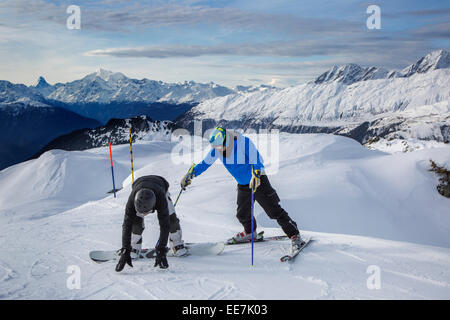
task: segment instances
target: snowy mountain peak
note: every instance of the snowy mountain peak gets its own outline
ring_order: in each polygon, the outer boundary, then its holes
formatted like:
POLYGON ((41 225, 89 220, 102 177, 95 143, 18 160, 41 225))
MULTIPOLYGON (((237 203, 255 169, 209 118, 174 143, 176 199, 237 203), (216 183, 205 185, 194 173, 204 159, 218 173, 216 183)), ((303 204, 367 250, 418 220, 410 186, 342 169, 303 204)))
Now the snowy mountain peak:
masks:
POLYGON ((354 82, 356 77, 362 72, 362 68, 359 65, 350 63, 339 67, 335 65, 332 68, 321 75, 315 80, 315 83, 318 84, 325 82, 334 81, 342 82, 348 84, 354 82))
POLYGON ((375 67, 362 67, 356 64, 351 63, 340 66, 333 66, 333 67, 316 78, 314 82, 316 84, 321 84, 327 82, 337 81, 348 85, 359 81, 396 78, 401 77, 409 77, 417 73, 425 73, 432 70, 450 68, 450 53, 445 50, 436 50, 421 58, 416 62, 400 71, 389 71, 383 68, 375 67))
POLYGON ((51 93, 54 89, 54 87, 47 82, 43 76, 40 76, 38 79, 37 83, 34 87, 30 87, 30 89, 37 91, 37 94, 46 96, 47 95, 51 93))
POLYGON ((41 76, 38 78, 37 85, 36 83, 35 88, 39 89, 46 88, 51 86, 45 79, 43 76, 41 76))
POLYGON ((405 68, 400 72, 400 76, 404 77, 408 77, 416 73, 424 73, 433 70, 439 69, 450 68, 450 54, 448 51, 440 49, 442 50, 437 50, 430 53, 424 57, 420 58, 417 62, 405 68))
POLYGON ((128 78, 123 74, 119 72, 115 72, 99 68, 96 72, 89 74, 85 77, 83 79, 87 80, 91 80, 91 81, 96 79, 99 78, 107 82, 111 81, 113 82, 123 80, 127 80, 128 78))
POLYGON ((386 78, 388 74, 388 71, 382 68, 374 67, 368 67, 364 68, 354 63, 350 63, 342 66, 334 66, 329 70, 318 77, 314 82, 316 84, 320 84, 325 82, 329 82, 336 81, 341 82, 345 84, 351 84, 358 81, 372 80, 375 79, 386 78))

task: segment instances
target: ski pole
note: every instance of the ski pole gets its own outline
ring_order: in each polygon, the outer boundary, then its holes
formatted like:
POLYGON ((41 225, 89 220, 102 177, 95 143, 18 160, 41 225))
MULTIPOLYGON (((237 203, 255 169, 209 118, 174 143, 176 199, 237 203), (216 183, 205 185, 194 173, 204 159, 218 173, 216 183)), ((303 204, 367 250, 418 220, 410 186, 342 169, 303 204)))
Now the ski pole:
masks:
MULTIPOLYGON (((181 194, 184 190, 182 187, 178 195, 174 204, 174 208, 175 207, 181 195, 181 194)), ((192 173, 194 166, 195 168, 195 163, 193 163, 190 168, 188 172, 188 173, 192 173)))
POLYGON ((113 184, 113 188, 114 196, 116 199, 116 192, 114 176, 113 163, 112 157, 111 142, 109 142, 110 159, 111 163, 112 178, 113 184))
MULTIPOLYGON (((251 220, 252 238, 252 246, 251 255, 252 267, 254 264, 254 224, 253 220, 254 212, 254 186, 252 186, 251 191, 252 189, 251 208, 251 220)), ((252 173, 253 171, 253 165, 252 167, 252 173)))
POLYGON ((183 190, 182 187, 178 195, 174 204, 174 208, 175 207, 178 201, 183 190))
POLYGON ((132 143, 131 128, 129 130, 130 146, 130 154, 131 164, 132 180, 132 184, 134 184, 134 177, 133 160, 132 143))
POLYGON ((254 227, 253 217, 254 215, 254 191, 252 186, 252 197, 251 202, 252 200, 251 211, 251 219, 252 237, 252 259, 251 257, 252 263, 252 267, 254 264, 254 229, 253 231, 254 227))

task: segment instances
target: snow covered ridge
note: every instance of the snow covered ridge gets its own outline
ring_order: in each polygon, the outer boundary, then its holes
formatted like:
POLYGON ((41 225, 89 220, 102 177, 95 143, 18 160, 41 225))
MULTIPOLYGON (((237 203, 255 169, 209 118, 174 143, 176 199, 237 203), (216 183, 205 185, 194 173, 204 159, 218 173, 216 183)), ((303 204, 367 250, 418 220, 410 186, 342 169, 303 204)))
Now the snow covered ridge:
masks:
POLYGON ((432 70, 448 68, 450 67, 450 53, 444 50, 438 50, 432 52, 426 56, 421 58, 415 63, 407 67, 400 71, 393 70, 389 71, 383 68, 375 67, 362 67, 356 64, 349 64, 342 66, 334 66, 330 69, 315 79, 314 83, 317 84, 334 81, 342 82, 346 84, 351 84, 360 81, 393 78, 409 77, 417 73, 425 73, 432 70))
POLYGON ((191 81, 186 81, 182 83, 167 83, 160 81, 145 79, 132 79, 119 72, 115 73, 104 69, 99 69, 98 71, 90 74, 79 80, 65 83, 58 83, 52 86, 47 83, 43 77, 40 77, 38 83, 33 87, 47 99, 68 103, 105 103, 125 101, 130 102, 142 101, 151 102, 190 103, 203 101, 209 99, 234 93, 234 91, 225 87, 216 84, 212 82, 204 84, 191 81))
POLYGON ((147 116, 141 116, 128 119, 111 119, 106 125, 91 129, 82 129, 74 131, 68 134, 63 135, 51 141, 36 154, 32 158, 38 157, 45 152, 54 149, 58 149, 70 151, 79 150, 83 150, 100 147, 108 146, 109 142, 113 145, 124 144, 128 144, 130 139, 129 132, 131 127, 131 136, 132 142, 139 140, 143 140, 150 141, 154 140, 163 141, 169 141, 171 137, 171 133, 173 128, 173 123, 169 121, 154 121, 147 116))
POLYGON ((426 56, 420 59, 415 63, 405 68, 398 74, 395 76, 402 77, 408 77, 416 73, 424 73, 433 70, 439 69, 450 68, 450 52, 443 50, 440 50, 432 52, 426 56))
POLYGON ((42 95, 38 93, 26 86, 22 84, 14 84, 8 81, 0 80, 0 108, 13 104, 32 102, 34 102, 34 105, 40 106, 45 105, 45 99, 42 95))
POLYGON ((180 126, 190 127, 193 120, 201 120, 212 125, 220 121, 230 127, 276 128, 289 132, 324 132, 341 134, 345 131, 349 132, 353 129, 358 129, 356 133, 348 134, 361 142, 369 140, 372 136, 366 132, 372 126, 384 121, 385 127, 372 130, 375 134, 388 134, 393 125, 392 121, 395 117, 404 119, 397 122, 395 126, 407 128, 412 119, 419 124, 415 126, 420 131, 420 123, 435 127, 428 131, 439 134, 424 135, 419 132, 411 132, 410 135, 420 135, 422 139, 437 139, 441 141, 450 141, 448 130, 450 110, 449 106, 450 94, 450 65, 448 52, 441 50, 428 55, 395 76, 385 77, 379 69, 363 70, 358 66, 350 65, 343 68, 344 72, 336 70, 320 79, 319 83, 312 82, 280 90, 269 90, 230 95, 205 101, 190 110, 177 122, 180 126))

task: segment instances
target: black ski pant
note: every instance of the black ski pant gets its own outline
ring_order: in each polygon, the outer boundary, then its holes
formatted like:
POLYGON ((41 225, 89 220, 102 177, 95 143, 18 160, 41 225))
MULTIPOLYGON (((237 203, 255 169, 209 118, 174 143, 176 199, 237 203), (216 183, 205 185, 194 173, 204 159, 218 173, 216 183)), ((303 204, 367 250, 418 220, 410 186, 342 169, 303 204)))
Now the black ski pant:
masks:
MULTIPOLYGON (((299 234, 299 231, 296 223, 291 219, 286 211, 279 205, 280 199, 275 190, 271 185, 266 175, 261 175, 261 183, 254 195, 254 199, 259 203, 266 213, 271 219, 276 219, 278 223, 285 233, 290 237, 299 234)), ((246 233, 252 233, 251 224, 251 220, 252 191, 249 187, 249 185, 242 185, 238 184, 237 205, 237 218, 244 227, 246 233)), ((257 226, 255 218, 253 218, 253 231, 255 231, 257 226)))

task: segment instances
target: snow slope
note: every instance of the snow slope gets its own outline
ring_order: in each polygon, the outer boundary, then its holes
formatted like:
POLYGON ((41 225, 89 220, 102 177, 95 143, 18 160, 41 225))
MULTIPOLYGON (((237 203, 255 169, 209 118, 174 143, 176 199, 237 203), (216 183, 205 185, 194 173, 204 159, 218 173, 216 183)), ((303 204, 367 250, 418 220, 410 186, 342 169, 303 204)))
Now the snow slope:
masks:
MULTIPOLYGON (((250 245, 228 246, 221 256, 169 258, 169 270, 155 269, 150 262, 138 261, 133 269, 127 268, 121 273, 114 272, 114 263, 95 264, 88 259, 88 252, 93 249, 115 249, 120 246, 123 211, 130 189, 128 144, 113 147, 117 184, 125 186, 115 197, 105 194, 112 186, 107 148, 100 148, 78 152, 50 151, 38 158, 0 171, 0 299, 9 299, 275 299, 450 299, 450 200, 439 195, 434 188, 438 180, 428 170, 428 158, 440 163, 450 163, 450 149, 449 145, 407 153, 389 154, 366 149, 353 140, 337 136, 280 134, 280 169, 269 177, 282 199, 282 205, 298 223, 304 235, 317 239, 291 264, 280 263, 279 258, 288 246, 288 241, 255 244, 255 266, 251 267, 250 245), (66 286, 68 267, 76 265, 81 269, 81 289, 70 290, 66 286), (378 266, 381 272, 381 288, 372 290, 367 288, 368 266, 378 266)), ((181 196, 177 209, 186 241, 213 241, 226 238, 242 229, 235 217, 235 182, 219 162, 193 181, 187 192, 181 196)), ((171 152, 176 143, 152 141, 139 141, 134 146, 136 177, 150 173, 164 175, 171 184, 170 190, 175 198, 179 190, 178 181, 190 164, 173 163, 171 152)), ((153 246, 158 237, 158 225, 155 216, 146 218, 143 246, 153 246)), ((255 213, 260 228, 268 234, 280 234, 281 230, 256 205, 255 213)), ((203 150, 196 148, 194 161, 198 162, 203 150)))
POLYGON ((320 84, 309 83, 280 90, 272 90, 260 91, 244 94, 229 95, 205 101, 192 109, 187 113, 195 115, 195 120, 213 119, 217 121, 222 120, 235 120, 250 119, 256 123, 271 120, 270 124, 282 126, 317 125, 323 126, 330 125, 339 125, 346 122, 355 123, 372 120, 375 116, 387 113, 391 115, 402 111, 420 113, 422 108, 432 104, 440 102, 445 103, 445 113, 449 113, 450 85, 450 69, 440 69, 421 74, 417 74, 406 78, 384 79, 357 82, 350 85, 346 85, 338 81, 320 84))

